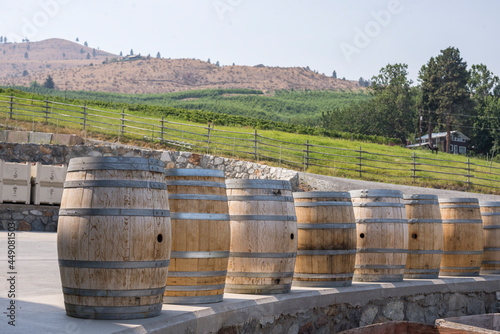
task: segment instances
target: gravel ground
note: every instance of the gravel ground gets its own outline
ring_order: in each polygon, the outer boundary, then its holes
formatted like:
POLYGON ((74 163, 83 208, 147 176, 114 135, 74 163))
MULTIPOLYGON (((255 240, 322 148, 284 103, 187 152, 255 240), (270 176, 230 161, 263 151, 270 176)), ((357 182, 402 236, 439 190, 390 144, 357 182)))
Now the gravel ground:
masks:
POLYGON ((301 185, 305 188, 317 191, 347 191, 361 189, 384 189, 399 190, 403 192, 403 194, 431 194, 436 195, 441 198, 452 198, 456 197, 467 198, 477 198, 481 201, 496 201, 500 202, 500 196, 467 192, 418 187, 401 185, 367 181, 340 178, 300 172, 299 175, 301 185))

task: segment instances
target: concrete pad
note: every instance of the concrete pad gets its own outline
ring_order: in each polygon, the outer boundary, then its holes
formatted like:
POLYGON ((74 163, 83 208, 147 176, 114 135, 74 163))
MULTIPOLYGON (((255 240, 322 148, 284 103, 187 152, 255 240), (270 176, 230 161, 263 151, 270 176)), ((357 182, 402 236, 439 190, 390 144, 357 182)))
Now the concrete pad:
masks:
POLYGON ((28 132, 24 131, 8 131, 7 138, 7 140, 5 141, 12 143, 28 143, 29 141, 29 136, 28 132))
POLYGON ((0 306, 2 317, 0 317, 0 333, 127 333, 131 334, 146 333, 202 333, 217 332, 222 326, 232 326, 244 323, 252 319, 263 319, 284 314, 293 314, 340 303, 348 303, 352 305, 365 305, 367 301, 429 293, 458 291, 469 292, 479 291, 494 292, 500 290, 500 276, 463 277, 459 278, 443 277, 433 280, 407 280, 395 283, 353 283, 353 287, 331 288, 300 288, 292 287, 291 293, 279 295, 254 295, 224 294, 224 302, 201 305, 163 305, 161 315, 154 318, 122 321, 77 319, 66 316, 65 312, 58 267, 56 244, 56 233, 38 232, 15 232, 15 250, 16 254, 14 273, 8 267, 7 246, 8 232, 0 232, 0 306), (7 311, 11 300, 15 301, 16 320, 15 327, 8 325, 7 311), (8 297, 10 286, 8 280, 11 276, 15 276, 15 300, 8 297))
POLYGON ((51 133, 31 132, 29 132, 29 141, 30 143, 41 144, 49 144, 51 143, 53 134, 51 133))

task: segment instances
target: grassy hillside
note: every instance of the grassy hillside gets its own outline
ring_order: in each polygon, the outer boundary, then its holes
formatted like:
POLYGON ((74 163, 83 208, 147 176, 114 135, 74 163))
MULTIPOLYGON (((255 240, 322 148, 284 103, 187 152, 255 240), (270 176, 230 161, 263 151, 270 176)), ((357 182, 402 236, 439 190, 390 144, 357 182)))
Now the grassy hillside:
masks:
POLYGON ((290 91, 284 90, 276 91, 272 94, 263 94, 260 90, 240 89, 197 90, 160 94, 127 94, 83 91, 65 91, 19 87, 14 87, 27 92, 34 91, 40 94, 76 100, 98 100, 113 103, 139 104, 207 111, 231 115, 235 115, 273 121, 311 126, 317 126, 322 112, 335 108, 341 108, 353 103, 369 99, 370 95, 362 91, 290 91))

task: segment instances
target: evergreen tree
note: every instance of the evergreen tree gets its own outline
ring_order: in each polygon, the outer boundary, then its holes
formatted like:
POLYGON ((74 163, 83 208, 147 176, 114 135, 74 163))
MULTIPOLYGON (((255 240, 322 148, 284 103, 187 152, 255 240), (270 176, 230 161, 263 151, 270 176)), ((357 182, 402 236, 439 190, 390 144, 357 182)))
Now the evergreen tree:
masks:
POLYGON ((81 52, 83 55, 84 51, 82 47, 80 50, 80 54, 81 52))
POLYGON ((79 42, 79 38, 77 36, 76 41, 77 42, 79 42))
POLYGON ((332 77, 336 79, 337 78, 337 74, 335 70, 334 70, 332 74, 332 77))
POLYGON ((7 41, 7 37, 4 37, 4 42, 6 45, 7 41))
POLYGON ((86 40, 84 43, 85 48, 86 47, 88 47, 88 44, 86 40))
POLYGON ((216 61, 215 65, 218 67, 220 67, 220 65, 219 61, 216 61))
POLYGON ((121 50, 119 56, 122 57, 123 55, 123 54, 121 50))
POLYGON ((207 61, 210 65, 211 62, 209 57, 207 61))
POLYGON ((95 59, 96 55, 96 50, 95 47, 93 50, 93 54, 92 54, 95 59))
POLYGON ((132 50, 131 48, 130 53, 131 56, 134 55, 133 48, 132 50))
POLYGON ((55 87, 55 85, 53 79, 49 74, 43 84, 43 87, 50 89, 54 89, 55 87))
POLYGON ((156 58, 159 59, 161 58, 161 56, 160 52, 157 52, 156 58))
POLYGON ((86 59, 90 59, 91 57, 89 53, 87 53, 86 59))
POLYGON ((0 36, 0 44, 3 43, 3 36, 0 36))
POLYGON ((28 58, 28 52, 26 51, 24 55, 24 58, 28 58))

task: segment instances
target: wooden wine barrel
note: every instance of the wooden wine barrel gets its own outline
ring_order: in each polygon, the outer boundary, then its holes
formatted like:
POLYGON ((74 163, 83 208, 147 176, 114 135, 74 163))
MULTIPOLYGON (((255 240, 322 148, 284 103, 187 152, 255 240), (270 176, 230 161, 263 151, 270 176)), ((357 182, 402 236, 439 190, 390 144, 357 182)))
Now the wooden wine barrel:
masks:
POLYGON ((393 190, 371 190, 350 190, 357 226, 357 250, 354 277, 353 281, 376 282, 394 282, 403 280, 408 251, 408 225, 403 197, 401 191, 393 190))
POLYGON ((163 165, 160 160, 126 157, 89 157, 71 159, 68 167, 59 216, 57 239, 58 258, 66 311, 67 315, 80 318, 107 319, 132 319, 153 317, 160 314, 169 264, 171 236, 170 219, 163 165))
POLYGON ((231 248, 226 285, 226 291, 231 293, 270 294, 285 293, 290 292, 297 251, 297 227, 295 211, 290 182, 274 180, 227 180, 226 182, 231 223, 231 248))
POLYGON ((500 202, 480 202, 480 210, 483 223, 484 245, 484 254, 481 266, 481 274, 500 274, 500 202))
POLYGON ((230 226, 224 172, 219 170, 209 169, 165 169, 166 181, 168 188, 168 198, 172 217, 172 249, 171 260, 164 299, 164 303, 189 304, 221 302, 223 298, 228 263, 230 242, 230 226))
POLYGON ((293 192, 297 219, 298 235, 298 248, 293 280, 293 286, 324 287, 330 287, 351 286, 353 277, 356 251, 356 224, 350 194, 346 192, 316 192, 293 192))
POLYGON ((409 250, 406 265, 405 278, 416 279, 433 279, 438 278, 443 250, 443 228, 438 199, 437 195, 418 194, 414 195, 403 195, 408 222, 409 232, 409 250))
POLYGON ((441 214, 443 222, 444 240, 443 256, 441 262, 440 274, 443 276, 478 276, 480 272, 481 263, 483 255, 484 240, 483 231, 479 202, 477 198, 440 198, 439 201, 441 214))

